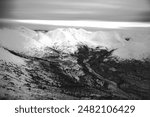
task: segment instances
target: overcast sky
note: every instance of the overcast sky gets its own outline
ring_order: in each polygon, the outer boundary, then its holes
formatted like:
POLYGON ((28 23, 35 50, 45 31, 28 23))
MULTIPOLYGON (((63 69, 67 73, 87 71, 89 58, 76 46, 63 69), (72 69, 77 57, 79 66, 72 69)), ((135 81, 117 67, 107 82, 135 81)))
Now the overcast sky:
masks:
POLYGON ((95 21, 93 20, 104 21, 150 21, 150 0, 0 0, 0 18, 6 18, 21 19, 25 19, 46 20, 90 20, 95 21))

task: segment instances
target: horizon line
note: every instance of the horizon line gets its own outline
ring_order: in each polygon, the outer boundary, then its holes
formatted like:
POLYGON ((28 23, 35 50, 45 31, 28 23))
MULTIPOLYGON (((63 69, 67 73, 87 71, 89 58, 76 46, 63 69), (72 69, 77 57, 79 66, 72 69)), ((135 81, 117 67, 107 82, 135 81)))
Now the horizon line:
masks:
POLYGON ((74 27, 78 27, 95 28, 118 28, 116 29, 121 28, 149 28, 150 26, 150 22, 130 22, 114 21, 104 21, 88 20, 41 20, 25 19, 10 19, 0 18, 0 23, 19 23, 35 25, 50 25, 57 26, 74 27))

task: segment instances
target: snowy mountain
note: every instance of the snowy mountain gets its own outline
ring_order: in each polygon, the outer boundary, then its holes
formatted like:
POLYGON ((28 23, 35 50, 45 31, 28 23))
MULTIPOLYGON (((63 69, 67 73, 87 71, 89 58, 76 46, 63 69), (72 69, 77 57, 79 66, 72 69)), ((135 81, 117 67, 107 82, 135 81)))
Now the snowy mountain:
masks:
POLYGON ((17 52, 29 54, 29 55, 33 53, 32 52, 31 50, 36 48, 37 49, 41 48, 42 46, 42 44, 41 44, 29 35, 23 33, 18 30, 10 29, 4 29, 0 31, 0 42, 1 46, 7 48, 11 50, 17 51, 17 52))
MULTIPOLYGON (((75 47, 79 44, 85 44, 91 47, 102 46, 102 47, 111 48, 117 48, 118 46, 122 46, 124 44, 124 40, 115 32, 96 32, 92 32, 81 29, 67 28, 60 28, 52 31, 50 31, 44 35, 40 34, 42 35, 40 36, 44 38, 39 39, 40 42, 48 46, 56 46, 61 49, 66 47, 70 48, 71 53, 72 52, 76 51, 77 48, 75 47)), ((65 50, 64 48, 63 50, 65 50)))
POLYGON ((148 34, 136 33, 134 35, 130 35, 130 33, 126 34, 125 32, 113 31, 97 31, 93 32, 87 31, 83 29, 67 28, 59 28, 45 33, 40 31, 34 31, 30 29, 28 29, 24 27, 18 27, 20 28, 12 29, 4 29, 0 31, 0 44, 3 46, 16 51, 24 53, 34 57, 36 52, 36 56, 43 56, 47 47, 60 50, 66 53, 74 53, 77 49, 78 45, 80 45, 84 44, 89 46, 90 47, 95 47, 100 46, 101 48, 116 49, 116 51, 112 55, 117 56, 123 59, 141 59, 149 57, 150 53, 149 49, 150 39, 149 41, 150 36, 148 34), (145 35, 144 37, 142 36, 145 35))
MULTIPOLYGON (((138 38, 138 37, 130 36, 124 34, 116 31, 99 31, 93 32, 87 31, 83 29, 67 28, 60 28, 44 33, 39 31, 37 32, 30 29, 28 29, 24 27, 19 27, 21 28, 11 29, 4 29, 0 31, 0 43, 1 45, 10 49, 13 50, 23 53, 25 53, 31 56, 35 56, 35 52, 37 57, 38 56, 43 56, 47 47, 57 49, 62 51, 66 53, 74 53, 77 49, 78 45, 80 45, 84 44, 89 46, 90 47, 95 47, 99 46, 103 48, 113 49, 117 50, 113 53, 114 55, 124 59, 132 59, 132 58, 136 59, 140 59, 148 57, 150 55, 149 46, 150 43, 149 36, 145 36, 145 37, 142 42, 138 38), (129 39, 128 41, 125 39, 129 39)), ((140 39, 141 36, 138 34, 134 34, 139 36, 140 39)))
POLYGON ((150 41, 137 41, 132 38, 128 38, 123 34, 119 32, 113 31, 101 31, 93 32, 87 31, 83 29, 65 28, 61 28, 51 31, 45 32, 35 31, 28 29, 24 27, 13 29, 1 29, 0 32, 0 99, 150 99, 149 95, 150 73, 150 64, 149 59, 141 61, 141 58, 134 55, 139 55, 148 51, 147 47, 150 41), (118 57, 123 58, 129 58, 127 59, 118 59, 118 57), (136 50, 140 51, 137 54, 136 50), (141 48, 144 46, 146 48, 141 48), (135 47, 139 47, 138 49, 135 47))

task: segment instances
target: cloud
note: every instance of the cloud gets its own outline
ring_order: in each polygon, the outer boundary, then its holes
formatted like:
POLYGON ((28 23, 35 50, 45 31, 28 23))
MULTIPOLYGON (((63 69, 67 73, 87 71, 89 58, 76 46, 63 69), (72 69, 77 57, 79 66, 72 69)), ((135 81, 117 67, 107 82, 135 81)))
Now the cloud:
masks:
POLYGON ((0 0, 0 18, 11 17, 12 17, 12 14, 9 12, 10 8, 11 10, 13 6, 12 2, 11 2, 8 0, 0 0))
POLYGON ((6 10, 1 4, 1 11, 2 15, 0 16, 1 18, 5 18, 26 19, 43 19, 52 20, 52 19, 56 20, 60 19, 65 20, 100 20, 119 21, 150 21, 149 15, 150 13, 150 0, 141 0, 143 1, 135 0, 123 0, 125 1, 119 0, 108 0, 110 1, 102 0, 41 0, 14 0, 11 2, 8 0, 4 0, 7 1, 2 0, 5 7, 7 5, 6 10))

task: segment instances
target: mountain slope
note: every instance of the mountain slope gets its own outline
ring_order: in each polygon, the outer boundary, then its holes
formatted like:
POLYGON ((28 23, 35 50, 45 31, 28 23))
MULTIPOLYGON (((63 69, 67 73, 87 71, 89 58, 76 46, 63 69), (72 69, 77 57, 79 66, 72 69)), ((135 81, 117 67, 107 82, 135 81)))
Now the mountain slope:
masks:
POLYGON ((3 99, 149 99, 149 88, 150 90, 149 83, 150 83, 149 78, 150 74, 148 72, 150 68, 150 62, 146 63, 139 61, 132 61, 128 63, 128 61, 117 62, 117 59, 111 58, 111 55, 113 51, 109 51, 104 49, 96 48, 90 48, 87 46, 79 46, 78 51, 75 52, 75 54, 60 54, 56 57, 48 56, 40 58, 32 57, 12 51, 13 50, 4 49, 4 51, 9 53, 24 61, 25 61, 25 64, 16 64, 16 61, 11 62, 5 61, 1 58, 0 65, 1 66, 0 71, 0 89, 1 93, 0 98, 3 99), (143 76, 137 76, 144 72, 145 72, 143 76), (129 66, 132 65, 133 67, 129 66), (127 68, 123 67, 126 66, 127 68), (133 66, 136 65, 136 67, 133 66))
POLYGON ((149 59, 142 60, 130 59, 118 59, 118 56, 114 56, 114 53, 119 50, 116 47, 120 48, 129 42, 122 41, 120 37, 115 35, 119 35, 115 33, 97 32, 86 32, 85 30, 65 29, 60 29, 50 32, 46 33, 38 32, 31 32, 33 31, 22 29, 28 32, 19 33, 16 30, 13 32, 9 30, 11 36, 13 36, 11 40, 9 40, 8 35, 3 34, 5 38, 0 38, 0 99, 150 99, 149 88, 150 90, 150 72, 150 64, 149 59), (97 42, 99 40, 92 37, 99 37, 101 41, 97 42), (36 33, 38 38, 33 38, 36 33), (13 39, 17 41, 18 45, 17 43, 12 41, 13 39), (111 47, 106 47, 107 45, 111 45, 111 47), (112 38, 119 37, 115 40, 112 38), (86 39, 81 40, 82 37, 86 39), (100 42, 103 44, 99 45, 100 42))

